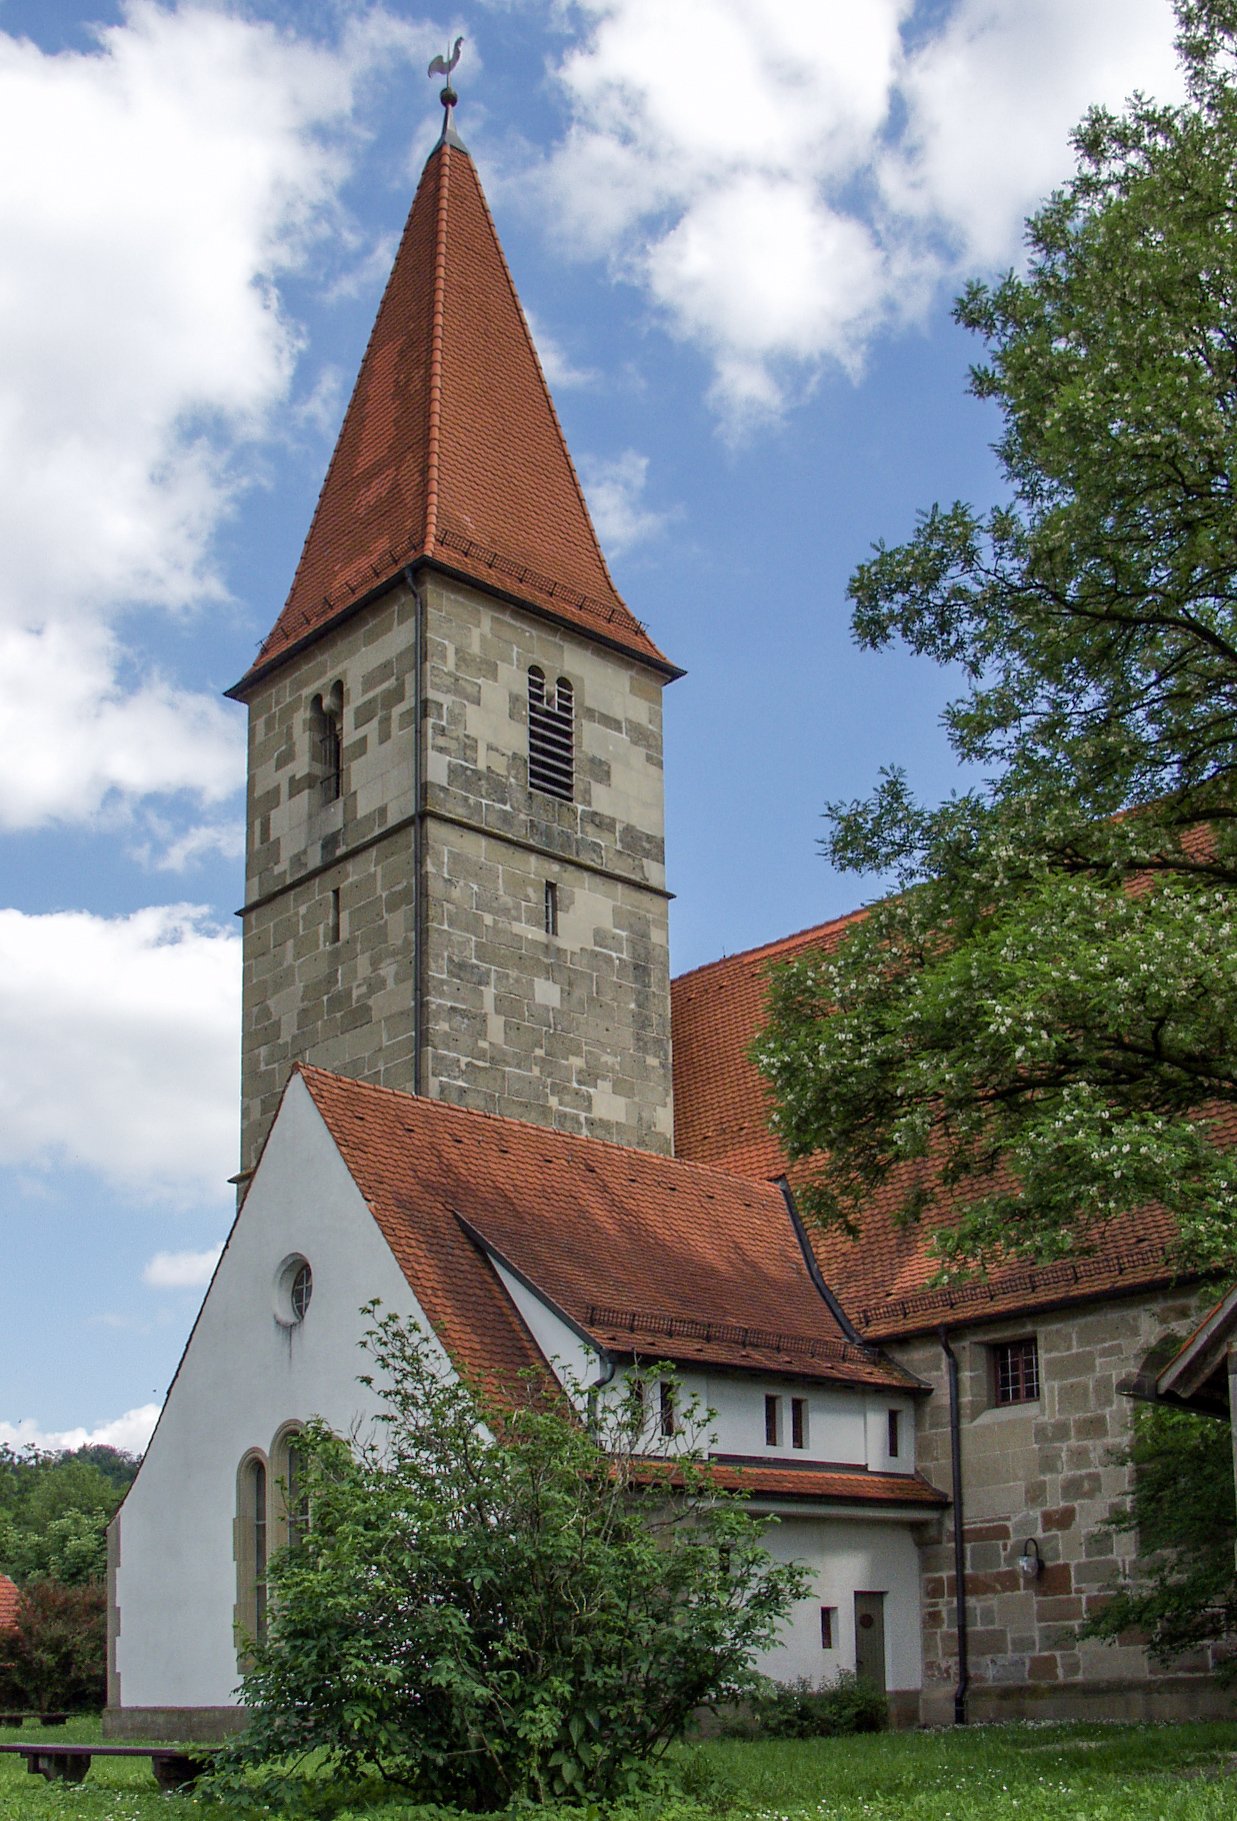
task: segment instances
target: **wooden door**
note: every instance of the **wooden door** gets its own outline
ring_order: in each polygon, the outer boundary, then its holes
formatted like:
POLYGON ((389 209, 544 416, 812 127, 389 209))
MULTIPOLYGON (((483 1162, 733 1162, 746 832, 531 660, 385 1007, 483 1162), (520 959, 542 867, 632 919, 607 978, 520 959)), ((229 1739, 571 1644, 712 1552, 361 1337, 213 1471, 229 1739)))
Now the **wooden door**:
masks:
POLYGON ((885 1592, 861 1591, 854 1594, 856 1657, 856 1673, 882 1690, 886 1689, 885 1628, 885 1592))

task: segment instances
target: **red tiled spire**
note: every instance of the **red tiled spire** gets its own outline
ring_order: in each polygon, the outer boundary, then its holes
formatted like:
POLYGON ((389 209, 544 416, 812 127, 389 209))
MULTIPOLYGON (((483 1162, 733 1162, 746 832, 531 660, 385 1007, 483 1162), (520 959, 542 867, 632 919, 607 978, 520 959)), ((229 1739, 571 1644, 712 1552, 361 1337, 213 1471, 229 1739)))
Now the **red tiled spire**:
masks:
POLYGON ((604 561, 499 241, 471 159, 453 133, 447 133, 425 166, 285 607, 241 686, 422 558, 502 593, 676 674, 618 595, 604 561))

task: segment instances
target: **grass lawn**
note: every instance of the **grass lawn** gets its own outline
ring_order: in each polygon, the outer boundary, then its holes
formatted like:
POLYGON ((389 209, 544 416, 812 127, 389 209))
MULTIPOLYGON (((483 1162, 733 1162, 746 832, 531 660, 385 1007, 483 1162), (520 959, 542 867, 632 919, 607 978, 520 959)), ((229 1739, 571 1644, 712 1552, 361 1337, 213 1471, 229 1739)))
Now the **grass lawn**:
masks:
MULTIPOLYGON (((1004 1727, 796 1742, 717 1741, 688 1750, 687 1784, 704 1802, 676 1798, 665 1811, 676 1821, 705 1821, 709 1811, 744 1821, 1025 1821, 1231 1821, 1237 1814, 1237 1723, 1170 1727, 1004 1727)), ((84 1784, 68 1786, 28 1775, 21 1760, 0 1755, 0 1821, 79 1821, 227 1820, 221 1807, 158 1793, 147 1761, 96 1759, 84 1784)), ((0 1740, 87 1741, 99 1738, 98 1722, 82 1720, 48 1733, 31 1728, 0 1731, 0 1740)), ((426 1813, 393 1796, 389 1803, 347 1810, 347 1821, 416 1821, 426 1813)), ((655 1821, 657 1808, 648 1808, 640 1821, 655 1821)), ((447 1821, 447 1811, 436 1810, 435 1821, 447 1821)))

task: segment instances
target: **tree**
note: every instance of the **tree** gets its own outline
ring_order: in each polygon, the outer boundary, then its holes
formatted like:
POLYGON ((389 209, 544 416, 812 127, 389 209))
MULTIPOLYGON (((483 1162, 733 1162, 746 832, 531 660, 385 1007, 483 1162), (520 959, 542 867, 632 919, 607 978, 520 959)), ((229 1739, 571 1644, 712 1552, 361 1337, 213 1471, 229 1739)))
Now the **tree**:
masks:
POLYGON ((760 1525, 712 1485, 695 1443, 696 1412, 684 1409, 672 1462, 640 1453, 647 1422, 639 1389, 574 1405, 523 1381, 514 1400, 446 1372, 431 1342, 387 1316, 368 1337, 381 1382, 382 1415, 372 1438, 345 1441, 316 1422, 297 1441, 311 1522, 296 1544, 271 1562, 270 1639, 257 1645, 242 1688, 250 1723, 236 1750, 241 1764, 277 1764, 316 1751, 336 1774, 377 1773, 426 1800, 492 1810, 518 1798, 607 1798, 631 1788, 699 1706, 755 1686, 751 1657, 771 1641, 790 1600, 805 1589, 799 1568, 772 1562, 759 1545, 760 1525))
POLYGON ((19 1452, 0 1444, 0 1569, 23 1587, 39 1579, 77 1586, 102 1580, 106 1571, 106 1528, 138 1466, 138 1460, 124 1452, 100 1446, 52 1454, 31 1449, 19 1452))
MULTIPOLYGON (((1144 1404, 1136 1414, 1132 1443, 1123 1457, 1133 1470, 1133 1491, 1115 1515, 1111 1528, 1136 1537, 1137 1557, 1128 1578, 1086 1621, 1084 1635, 1115 1640, 1132 1628, 1144 1633, 1152 1657, 1166 1663, 1190 1650, 1237 1637, 1237 1572, 1234 1565, 1234 1544, 1237 1539, 1231 1437, 1228 1423, 1209 1416, 1144 1404)), ((1237 1677, 1237 1655, 1220 1659, 1218 1675, 1228 1682, 1237 1677)))
POLYGON ((930 510, 906 545, 878 548, 850 582, 856 637, 872 649, 900 640, 965 678, 944 719, 956 756, 984 778, 936 808, 919 803, 901 773, 886 772, 870 800, 830 806, 829 856, 841 867, 892 874, 898 891, 852 926, 835 948, 782 970, 773 980, 770 1024, 755 1053, 774 1090, 777 1128, 792 1159, 813 1159, 805 1201, 820 1220, 850 1225, 882 1186, 905 1220, 930 1219, 946 1263, 1024 1255, 1050 1259, 1087 1248, 1110 1218, 1158 1201, 1176 1218, 1183 1261, 1211 1265, 1237 1256, 1237 1153, 1216 1145, 1214 1126, 1237 1106, 1237 472, 1237 0, 1178 0, 1178 44, 1189 96, 1178 108, 1134 98, 1120 116, 1095 109, 1076 132, 1076 175, 1028 222, 1029 271, 966 289, 955 316, 987 344, 970 390, 1000 407, 1003 431, 995 449, 1009 498, 984 515, 961 503, 930 510))
POLYGON ((66 1586, 42 1580, 22 1593, 14 1628, 0 1633, 0 1702, 7 1707, 36 1710, 97 1711, 106 1699, 106 1599, 101 1584, 66 1586))

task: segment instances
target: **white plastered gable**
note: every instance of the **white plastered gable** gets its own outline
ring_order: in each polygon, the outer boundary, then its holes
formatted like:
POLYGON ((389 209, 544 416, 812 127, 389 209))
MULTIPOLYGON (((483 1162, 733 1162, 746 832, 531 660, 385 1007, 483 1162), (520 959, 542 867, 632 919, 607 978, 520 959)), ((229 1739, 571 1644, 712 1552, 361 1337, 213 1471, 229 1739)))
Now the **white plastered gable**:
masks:
POLYGON ((356 1381, 365 1364, 357 1345, 367 1324, 359 1310, 376 1296, 386 1310, 430 1327, 299 1075, 292 1078, 178 1370, 143 1466, 120 1512, 116 1596, 122 1618, 115 1646, 120 1700, 126 1707, 218 1707, 235 1704, 238 1675, 232 1616, 238 1587, 233 1542, 237 1469, 251 1449, 266 1454, 280 1429, 318 1414, 342 1433, 374 1413, 375 1397, 356 1381), (313 1268, 313 1295, 303 1322, 288 1326, 275 1314, 280 1267, 290 1255, 302 1255, 313 1268))

